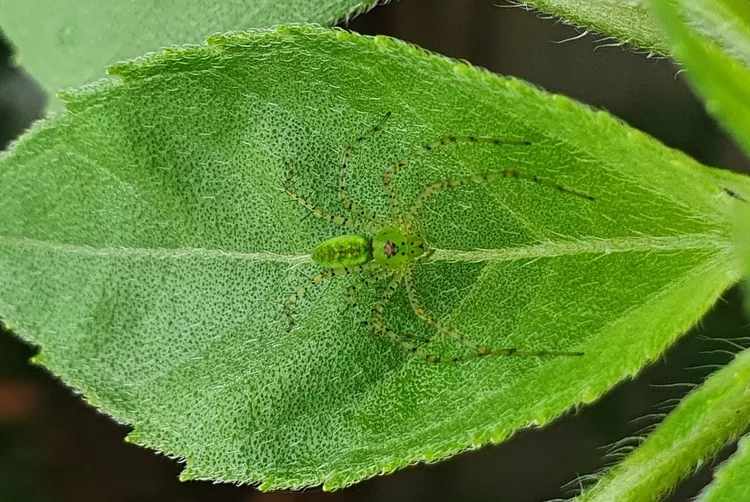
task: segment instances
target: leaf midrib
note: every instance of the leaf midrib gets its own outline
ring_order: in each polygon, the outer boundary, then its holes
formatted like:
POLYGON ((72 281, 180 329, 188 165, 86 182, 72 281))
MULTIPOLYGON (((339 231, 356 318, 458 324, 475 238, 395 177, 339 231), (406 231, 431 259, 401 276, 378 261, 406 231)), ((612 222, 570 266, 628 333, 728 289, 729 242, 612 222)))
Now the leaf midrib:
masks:
POLYGON ((731 247, 731 243, 717 234, 685 234, 676 236, 649 236, 600 238, 592 236, 561 241, 549 241, 534 245, 499 249, 454 250, 436 249, 431 260, 457 262, 491 262, 514 261, 523 259, 550 258, 562 256, 590 254, 605 254, 636 251, 665 251, 691 249, 709 249, 726 250, 731 247))
MULTIPOLYGON (((649 236, 602 238, 592 236, 558 241, 549 241, 533 245, 498 249, 457 250, 437 248, 429 261, 468 262, 497 262, 587 254, 604 254, 639 251, 665 251, 691 249, 706 249, 727 250, 731 248, 731 242, 717 234, 700 233, 671 236, 649 236)), ((0 236, 0 245, 32 249, 52 250, 60 253, 93 256, 123 258, 128 257, 173 260, 198 258, 211 259, 223 258, 239 261, 259 261, 297 263, 307 263, 312 261, 310 254, 262 252, 246 252, 231 250, 194 247, 178 248, 148 248, 123 246, 99 247, 88 245, 63 243, 27 238, 0 236)))

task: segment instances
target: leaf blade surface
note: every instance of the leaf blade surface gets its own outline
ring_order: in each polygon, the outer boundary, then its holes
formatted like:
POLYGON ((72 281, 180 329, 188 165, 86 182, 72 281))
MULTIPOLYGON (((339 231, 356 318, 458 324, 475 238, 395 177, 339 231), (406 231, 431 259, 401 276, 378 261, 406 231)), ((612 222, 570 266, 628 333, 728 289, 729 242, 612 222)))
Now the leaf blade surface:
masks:
MULTIPOLYGON (((122 80, 68 95, 68 113, 39 125, 0 160, 0 179, 8 194, 0 203, 0 314, 13 331, 42 346, 40 361, 116 419, 135 425, 129 440, 187 459, 182 477, 261 483, 264 489, 322 484, 330 490, 422 460, 435 460, 490 441, 500 441, 522 426, 544 424, 574 405, 595 400, 615 382, 636 373, 698 319, 736 278, 729 216, 732 199, 723 189, 750 194, 745 177, 704 167, 606 115, 513 79, 504 79, 389 39, 299 27, 217 36, 206 46, 172 50, 112 69, 122 80), (531 146, 455 145, 413 158, 394 180, 400 199, 409 202, 430 182, 484 170, 521 169, 595 196, 593 203, 518 179, 464 186, 431 198, 418 220, 436 257, 415 269, 416 286, 425 308, 469 337, 497 348, 584 350, 584 358, 492 358, 458 365, 427 365, 386 340, 375 339, 346 307, 344 279, 312 292, 296 306, 299 329, 287 334, 281 303, 318 269, 307 257, 317 242, 350 231, 307 216, 282 190, 288 168, 297 171, 297 190, 329 211, 338 211, 338 167, 344 148, 389 111, 394 115, 379 135, 359 145, 350 167, 350 196, 361 205, 388 215, 381 179, 386 165, 445 133, 531 141, 531 146)), ((399 331, 431 335, 413 316, 402 290, 387 307, 387 320, 399 331)), ((439 335, 434 349, 453 355, 462 349, 439 335)), ((382 285, 363 291, 362 303, 369 306, 382 294, 382 285)))

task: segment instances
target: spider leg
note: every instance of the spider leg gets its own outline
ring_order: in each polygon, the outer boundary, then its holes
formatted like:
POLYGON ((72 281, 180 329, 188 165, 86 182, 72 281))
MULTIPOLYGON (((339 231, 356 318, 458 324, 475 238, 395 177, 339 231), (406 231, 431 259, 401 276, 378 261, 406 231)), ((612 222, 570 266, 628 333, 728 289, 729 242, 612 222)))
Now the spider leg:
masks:
POLYGON ((506 169, 499 171, 491 171, 458 177, 429 184, 416 198, 404 219, 406 223, 413 221, 418 215, 426 200, 441 190, 452 188, 463 184, 488 181, 501 178, 511 178, 528 180, 546 187, 550 188, 591 201, 595 200, 593 196, 571 189, 565 187, 545 178, 515 170, 506 169))
POLYGON ((284 185, 286 191, 290 198, 308 210, 314 216, 318 218, 338 225, 351 227, 359 229, 370 230, 377 227, 375 222, 371 221, 345 217, 339 215, 335 215, 324 210, 306 199, 298 193, 294 186, 294 172, 291 168, 288 172, 284 185))
POLYGON ((404 277, 405 286, 409 300, 413 310, 418 318, 429 325, 433 327, 438 331, 443 332, 461 344, 473 350, 474 354, 463 356, 443 359, 429 362, 455 362, 469 360, 490 355, 519 356, 529 357, 530 356, 582 356, 583 352, 553 351, 520 351, 515 348, 492 349, 478 343, 466 339, 460 332, 441 323, 430 314, 424 310, 414 290, 413 279, 411 271, 407 271, 404 277))
POLYGON ((417 156, 431 151, 442 146, 459 142, 488 143, 498 145, 530 145, 531 143, 527 141, 508 141, 495 138, 468 136, 461 136, 447 135, 439 138, 435 141, 420 146, 408 153, 401 159, 391 164, 387 170, 383 173, 383 182, 389 200, 392 216, 398 218, 401 216, 401 204, 392 184, 393 179, 397 172, 407 164, 409 160, 417 156))
MULTIPOLYGON (((393 275, 394 271, 389 269, 385 269, 380 272, 362 281, 351 285, 347 288, 348 308, 354 309, 359 313, 360 311, 356 293, 363 288, 371 286, 380 281, 393 275)), ((431 339, 429 339, 415 335, 403 335, 404 337, 418 341, 420 343, 429 343, 431 339)), ((368 326, 372 324, 368 321, 363 321, 362 324, 368 326)))
POLYGON ((457 331, 442 324, 424 309, 419 300, 416 294, 413 283, 413 277, 410 270, 404 275, 404 281, 407 295, 413 311, 418 318, 435 329, 439 332, 443 332, 447 334, 452 338, 463 345, 478 352, 484 348, 480 345, 467 339, 457 331))
POLYGON ((357 217, 369 220, 380 226, 384 226, 387 222, 374 212, 363 208, 352 201, 348 196, 347 183, 348 162, 357 144, 367 139, 382 129, 382 127, 391 115, 390 111, 385 114, 378 124, 363 133, 357 138, 355 143, 347 146, 344 152, 340 168, 338 193, 340 202, 345 209, 357 215, 357 217))
POLYGON ((384 293, 380 300, 372 307, 371 314, 371 319, 368 324, 372 332, 377 335, 381 336, 395 343, 411 353, 423 358, 429 357, 428 353, 419 345, 411 340, 411 337, 400 335, 390 330, 383 320, 383 310, 398 289, 403 278, 402 272, 395 272, 384 293))
POLYGON ((386 324, 383 319, 383 312, 386 306, 398 289, 404 276, 402 271, 398 271, 390 281, 383 296, 373 307, 371 311, 371 319, 369 325, 372 332, 377 335, 385 338, 395 343, 411 353, 430 363, 444 362, 441 358, 424 349, 421 343, 427 343, 430 341, 413 335, 409 335, 399 334, 391 330, 386 324))
POLYGON ((331 268, 319 273, 311 278, 308 282, 299 287, 296 291, 283 302, 283 309, 288 321, 288 326, 287 331, 291 331, 294 327, 295 323, 293 315, 294 307, 298 300, 311 290, 326 279, 342 275, 349 275, 380 266, 374 262, 370 262, 360 265, 351 267, 331 268))
POLYGON ((367 287, 369 287, 386 278, 390 277, 394 273, 392 270, 384 268, 377 273, 347 287, 346 292, 348 300, 348 307, 358 312, 359 314, 359 308, 358 301, 356 296, 357 292, 367 287))

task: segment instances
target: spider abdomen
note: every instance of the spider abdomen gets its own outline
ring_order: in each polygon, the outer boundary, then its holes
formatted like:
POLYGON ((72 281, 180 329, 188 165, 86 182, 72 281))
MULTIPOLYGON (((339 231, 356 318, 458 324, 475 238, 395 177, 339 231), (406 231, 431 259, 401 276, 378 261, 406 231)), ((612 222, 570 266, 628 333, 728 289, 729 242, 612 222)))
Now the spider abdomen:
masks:
POLYGON ((317 245, 312 252, 312 258, 316 263, 333 268, 342 268, 351 267, 364 264, 372 260, 372 240, 368 237, 357 235, 345 235, 329 239, 317 245))

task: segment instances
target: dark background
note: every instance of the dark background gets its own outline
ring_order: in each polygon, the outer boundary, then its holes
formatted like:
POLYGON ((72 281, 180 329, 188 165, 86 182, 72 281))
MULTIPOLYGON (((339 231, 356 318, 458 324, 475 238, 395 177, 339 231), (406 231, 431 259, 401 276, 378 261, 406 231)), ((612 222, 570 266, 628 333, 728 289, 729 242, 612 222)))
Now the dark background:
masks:
MULTIPOLYGON (((263 494, 252 488, 198 482, 178 482, 180 466, 170 459, 122 441, 128 430, 88 406, 69 389, 46 372, 26 363, 35 350, 7 334, 0 333, 0 501, 29 501, 241 501, 268 502, 446 500, 479 501, 537 501, 572 496, 578 487, 577 476, 594 473, 613 463, 617 457, 606 458, 607 446, 657 423, 673 399, 682 396, 711 372, 704 365, 726 364, 737 349, 725 340, 750 336, 742 310, 740 289, 731 289, 690 333, 634 380, 623 382, 597 402, 540 430, 524 430, 503 444, 468 452, 435 465, 417 465, 331 494, 314 489, 299 493, 285 492, 263 494)), ((379 7, 347 25, 359 33, 391 35, 454 58, 461 58, 501 74, 513 75, 608 111, 707 164, 748 172, 748 162, 697 101, 672 63, 629 48, 618 47, 594 33, 571 41, 580 31, 519 8, 504 8, 486 0, 410 0, 379 7)), ((0 147, 4 147, 43 112, 45 97, 36 84, 21 69, 13 66, 9 44, 0 41, 0 147)), ((712 465, 706 465, 669 497, 671 502, 687 501, 710 481, 712 465)), ((723 459, 735 449, 732 444, 721 453, 723 459)))

